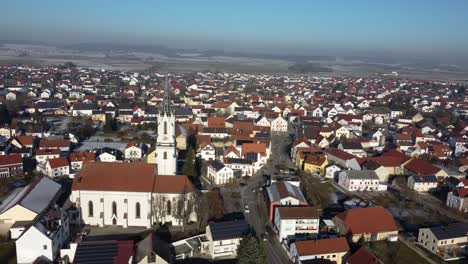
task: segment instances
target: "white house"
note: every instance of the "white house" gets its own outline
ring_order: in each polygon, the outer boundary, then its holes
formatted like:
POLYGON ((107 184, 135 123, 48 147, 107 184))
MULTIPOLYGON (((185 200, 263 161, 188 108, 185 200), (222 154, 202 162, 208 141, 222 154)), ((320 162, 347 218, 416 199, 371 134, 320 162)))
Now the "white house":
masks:
POLYGON ((126 160, 138 160, 142 158, 143 156, 143 151, 140 144, 135 141, 130 141, 132 142, 128 143, 124 151, 124 155, 126 160))
POLYGON ((277 231, 278 237, 281 242, 286 239, 299 237, 304 238, 314 238, 318 235, 320 215, 319 211, 315 208, 307 206, 295 207, 283 206, 285 207, 276 207, 275 211, 274 224, 275 230, 277 231))
POLYGON ((379 176, 373 171, 362 170, 358 171, 354 170, 346 170, 348 171, 343 171, 339 173, 339 177, 338 184, 344 188, 349 191, 382 191, 386 190, 386 185, 380 186, 379 176))
POLYGON ((216 151, 214 145, 210 143, 205 143, 207 144, 203 144, 200 149, 200 158, 206 161, 215 160, 216 156, 215 153, 216 151))
POLYGON ((60 157, 60 150, 58 149, 40 149, 36 151, 36 153, 35 158, 38 164, 40 164, 45 165, 48 160, 58 158, 60 157))
POLYGON ((207 176, 211 183, 215 184, 216 185, 223 185, 234 181, 234 171, 219 161, 216 160, 209 163, 207 169, 207 176))
POLYGON ((237 249, 243 236, 248 234, 250 230, 250 226, 248 224, 245 220, 233 220, 235 221, 217 222, 213 222, 209 224, 206 228, 206 236, 209 242, 208 252, 212 259, 225 258, 235 258, 237 255, 237 249))
POLYGON ((283 117, 279 116, 277 118, 271 121, 271 132, 283 133, 288 131, 288 123, 283 117))
POLYGON ((116 162, 117 158, 115 154, 113 154, 106 152, 101 153, 98 157, 99 161, 106 162, 116 162))
POLYGON ((339 238, 333 238, 316 240, 312 240, 298 241, 290 245, 289 251, 289 255, 293 263, 302 264, 309 263, 309 261, 316 259, 320 260, 323 259, 328 261, 332 263, 337 263, 341 264, 344 263, 344 258, 350 249, 345 237, 341 237, 339 238))
POLYGON ((194 188, 187 176, 165 175, 156 175, 156 165, 144 163, 125 163, 91 162, 83 164, 83 168, 74 178, 70 200, 81 209, 81 218, 85 224, 101 226, 117 225, 125 227, 132 226, 149 227, 156 222, 163 223, 169 222, 173 225, 182 225, 184 219, 196 222, 196 216, 193 211, 194 197, 194 188))
POLYGON ((421 176, 413 175, 409 177, 408 176, 407 184, 409 189, 411 189, 417 192, 428 192, 437 188, 438 184, 437 178, 434 176, 421 176))
POLYGON ((55 262, 59 256, 60 250, 67 242, 70 234, 69 229, 69 217, 65 210, 57 206, 55 206, 46 211, 40 218, 35 220, 34 224, 29 227, 16 241, 16 251, 17 263, 32 263, 40 257, 47 259, 48 261, 55 262))
POLYGON ((46 162, 45 170, 45 174, 52 178, 58 177, 67 176, 70 174, 70 168, 68 160, 66 157, 61 157, 57 158, 51 159, 46 162))

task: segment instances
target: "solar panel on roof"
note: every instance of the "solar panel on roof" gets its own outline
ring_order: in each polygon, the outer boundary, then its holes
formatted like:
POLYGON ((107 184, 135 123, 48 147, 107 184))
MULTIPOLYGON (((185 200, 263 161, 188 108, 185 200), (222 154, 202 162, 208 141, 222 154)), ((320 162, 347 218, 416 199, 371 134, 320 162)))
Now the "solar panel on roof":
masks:
POLYGON ((114 260, 114 258, 118 253, 118 247, 117 242, 108 242, 110 243, 88 244, 79 244, 75 256, 74 263, 81 264, 81 263, 86 264, 100 263, 107 264, 107 263, 112 264, 114 260))

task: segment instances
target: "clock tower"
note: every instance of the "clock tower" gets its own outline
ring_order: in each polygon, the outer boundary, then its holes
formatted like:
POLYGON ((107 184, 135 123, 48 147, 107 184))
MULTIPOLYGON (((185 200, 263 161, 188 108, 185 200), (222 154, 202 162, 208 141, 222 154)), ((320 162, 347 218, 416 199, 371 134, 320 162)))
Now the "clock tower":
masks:
POLYGON ((170 87, 167 76, 166 76, 163 101, 158 110, 157 123, 158 127, 157 131, 156 152, 157 173, 160 175, 176 175, 177 165, 176 140, 175 129, 175 113, 172 107, 170 99, 170 92, 169 87, 170 87))

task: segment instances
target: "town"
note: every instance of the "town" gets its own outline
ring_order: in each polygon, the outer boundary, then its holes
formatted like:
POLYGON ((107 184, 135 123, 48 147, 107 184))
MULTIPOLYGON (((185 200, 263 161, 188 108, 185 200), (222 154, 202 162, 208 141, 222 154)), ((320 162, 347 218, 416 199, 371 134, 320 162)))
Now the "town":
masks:
POLYGON ((464 263, 468 255, 468 98, 465 83, 404 79, 397 76, 363 77, 331 77, 211 72, 180 73, 152 71, 123 71, 85 68, 70 62, 62 65, 42 66, 7 64, 0 66, 0 258, 2 263, 284 263, 464 263))

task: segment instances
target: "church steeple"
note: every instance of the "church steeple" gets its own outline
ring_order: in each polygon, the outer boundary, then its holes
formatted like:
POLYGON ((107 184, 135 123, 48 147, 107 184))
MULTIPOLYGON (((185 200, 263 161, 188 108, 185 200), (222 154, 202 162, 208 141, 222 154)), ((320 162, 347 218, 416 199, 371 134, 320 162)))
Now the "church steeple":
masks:
POLYGON ((168 75, 166 75, 165 79, 164 90, 164 94, 163 101, 160 106, 159 111, 160 114, 165 114, 169 116, 173 114, 173 110, 170 97, 171 94, 169 81, 168 79, 168 75))
POLYGON ((158 131, 157 129, 156 148, 156 159, 158 174, 163 175, 176 175, 177 163, 176 140, 176 135, 175 131, 176 127, 175 120, 175 112, 172 106, 170 98, 170 86, 167 75, 166 76, 163 101, 159 107, 157 119, 158 131))

